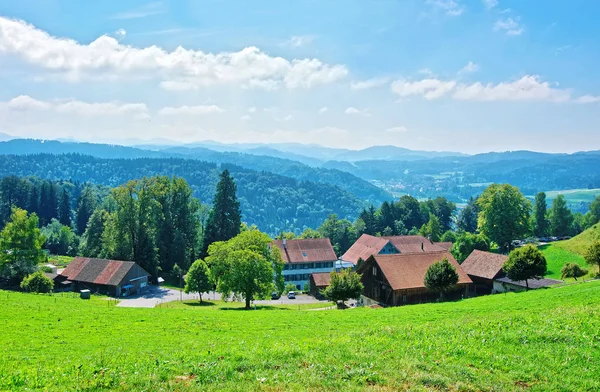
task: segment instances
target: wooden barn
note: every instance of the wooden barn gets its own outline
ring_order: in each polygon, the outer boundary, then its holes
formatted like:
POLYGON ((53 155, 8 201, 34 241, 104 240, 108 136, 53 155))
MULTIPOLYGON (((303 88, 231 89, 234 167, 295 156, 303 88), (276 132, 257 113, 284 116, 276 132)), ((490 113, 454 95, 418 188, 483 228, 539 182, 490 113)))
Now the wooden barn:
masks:
POLYGON ((67 281, 72 282, 75 290, 87 289, 94 293, 98 293, 121 297, 139 293, 143 291, 147 288, 150 274, 134 262, 77 257, 55 278, 55 282, 67 281))
POLYGON ((459 298, 467 295, 469 286, 472 282, 465 272, 448 251, 443 250, 418 253, 414 253, 383 255, 372 255, 358 267, 357 272, 362 274, 362 282, 364 286, 364 296, 383 304, 390 306, 394 306, 434 301, 439 298, 439 293, 433 293, 424 286, 424 278, 427 270, 432 264, 445 258, 455 267, 459 277, 458 283, 454 289, 445 296, 450 299, 459 298))
POLYGON ((310 275, 310 293, 313 297, 318 298, 323 298, 321 291, 328 287, 330 283, 331 277, 331 273, 314 273, 310 275))

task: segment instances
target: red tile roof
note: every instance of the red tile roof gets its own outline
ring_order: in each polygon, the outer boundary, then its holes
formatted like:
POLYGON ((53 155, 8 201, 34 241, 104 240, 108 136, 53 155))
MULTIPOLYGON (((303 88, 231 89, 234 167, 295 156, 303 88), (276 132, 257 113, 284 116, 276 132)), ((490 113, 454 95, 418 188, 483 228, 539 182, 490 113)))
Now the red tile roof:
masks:
POLYGON ((315 273, 311 274, 312 278, 316 287, 325 287, 329 286, 331 278, 331 274, 328 272, 324 273, 315 273))
POLYGON ((383 249, 388 242, 392 243, 400 253, 417 253, 441 251, 446 250, 442 247, 432 242, 428 239, 422 236, 395 236, 377 237, 366 234, 363 234, 350 248, 341 258, 345 261, 351 262, 356 265, 359 259, 365 260, 372 255, 377 254, 383 249))
POLYGON ((458 263, 448 251, 438 251, 436 252, 408 253, 403 254, 383 255, 373 255, 372 258, 377 263, 383 274, 393 290, 399 290, 420 288, 424 288, 424 278, 427 270, 432 264, 445 258, 454 266, 459 276, 458 284, 471 284, 471 280, 458 263))
POLYGON ((327 262, 336 261, 337 257, 329 239, 327 238, 322 238, 320 239, 303 239, 287 240, 285 248, 284 249, 283 240, 276 240, 272 242, 280 251, 283 259, 285 263, 300 263, 327 262))
POLYGON ((502 268, 507 259, 507 256, 499 254, 477 250, 474 250, 461 265, 463 269, 468 275, 492 280, 502 273, 502 268))
MULTIPOLYGON (((134 262, 99 259, 90 258, 76 257, 65 269, 60 275, 71 281, 90 283, 105 285, 115 286, 119 285, 135 264, 134 262)), ((151 275, 139 268, 148 276, 151 275)))

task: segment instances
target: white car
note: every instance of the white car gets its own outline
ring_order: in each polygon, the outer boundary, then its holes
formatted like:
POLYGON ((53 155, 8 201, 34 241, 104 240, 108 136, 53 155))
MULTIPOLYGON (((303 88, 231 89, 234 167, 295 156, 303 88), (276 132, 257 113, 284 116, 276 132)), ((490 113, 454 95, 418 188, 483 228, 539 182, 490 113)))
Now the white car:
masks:
POLYGON ((293 291, 289 291, 287 295, 288 299, 295 299, 296 297, 296 293, 293 291))

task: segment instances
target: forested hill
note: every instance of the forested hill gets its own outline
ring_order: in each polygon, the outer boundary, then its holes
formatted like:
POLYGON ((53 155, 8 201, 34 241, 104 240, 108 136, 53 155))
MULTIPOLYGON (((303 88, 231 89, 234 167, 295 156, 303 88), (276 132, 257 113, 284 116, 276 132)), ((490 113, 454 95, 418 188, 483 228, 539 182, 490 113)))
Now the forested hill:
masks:
POLYGON ((49 154, 29 155, 0 155, 0 178, 8 175, 27 176, 36 176, 46 179, 70 179, 74 181, 87 182, 111 186, 117 186, 130 180, 158 174, 163 175, 177 175, 187 180, 197 197, 204 203, 211 202, 219 172, 226 168, 230 171, 236 182, 244 221, 250 224, 255 224, 262 230, 272 235, 277 234, 282 231, 301 231, 307 227, 318 227, 332 212, 343 218, 355 219, 366 203, 350 193, 330 184, 302 181, 271 173, 251 170, 227 163, 221 165, 190 159, 168 158, 106 159, 76 154, 53 155, 49 154))
POLYGON ((246 168, 258 171, 265 171, 303 181, 317 182, 336 186, 353 194, 359 199, 377 205, 392 198, 390 193, 348 172, 329 168, 314 168, 294 160, 265 156, 232 152, 219 152, 203 148, 172 148, 160 151, 155 151, 116 145, 84 143, 66 143, 55 141, 45 141, 30 139, 17 139, 5 142, 0 142, 0 154, 37 154, 41 153, 58 154, 73 153, 103 158, 188 158, 217 163, 231 163, 246 168))

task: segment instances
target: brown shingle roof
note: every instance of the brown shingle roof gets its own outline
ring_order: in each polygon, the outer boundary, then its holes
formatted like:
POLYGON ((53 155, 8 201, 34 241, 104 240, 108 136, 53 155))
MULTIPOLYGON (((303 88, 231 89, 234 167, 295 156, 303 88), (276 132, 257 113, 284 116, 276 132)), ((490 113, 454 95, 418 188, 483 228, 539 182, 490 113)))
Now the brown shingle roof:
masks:
POLYGON ((325 272, 327 273, 315 273, 311 274, 313 280, 315 284, 315 286, 320 287, 324 287, 329 286, 331 278, 331 276, 329 272, 325 272))
POLYGON ((452 248, 453 244, 453 242, 435 242, 435 245, 439 246, 445 249, 446 250, 450 250, 452 248))
POLYGON ((427 270, 432 264, 445 258, 454 266, 459 276, 458 284, 470 284, 472 281, 449 252, 444 251, 433 252, 411 253, 388 255, 373 255, 372 257, 378 265, 393 290, 399 290, 420 288, 424 288, 424 278, 427 270))
POLYGON ((122 281, 135 264, 134 262, 99 259, 90 258, 76 257, 65 269, 60 275, 71 281, 116 286, 122 281))
POLYGON ((276 240, 272 242, 280 251, 283 259, 285 263, 308 263, 315 262, 336 261, 337 257, 329 239, 327 238, 322 238, 320 239, 303 239, 287 240, 285 250, 283 244, 283 240, 276 240))
POLYGON ((474 250, 461 265, 463 269, 468 275, 488 279, 494 279, 502 272, 502 268, 507 259, 507 256, 499 254, 477 250, 474 250))
POLYGON ((383 249, 389 241, 398 249, 400 253, 416 253, 442 251, 446 249, 434 243, 422 236, 395 236, 377 237, 366 234, 363 234, 350 248, 342 257, 343 260, 357 264, 359 259, 366 260, 372 255, 377 254, 383 249))

